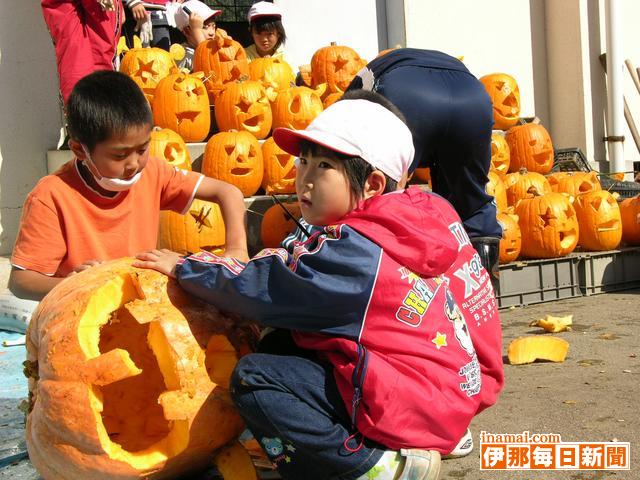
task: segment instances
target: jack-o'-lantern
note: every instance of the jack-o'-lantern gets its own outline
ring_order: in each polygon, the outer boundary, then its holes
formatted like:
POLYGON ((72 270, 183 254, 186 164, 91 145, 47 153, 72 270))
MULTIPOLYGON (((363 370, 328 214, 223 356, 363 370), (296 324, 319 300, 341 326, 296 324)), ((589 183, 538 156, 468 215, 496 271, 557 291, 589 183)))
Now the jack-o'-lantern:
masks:
POLYGON ((504 178, 509 171, 510 159, 509 145, 508 145, 504 136, 498 133, 493 133, 491 139, 491 170, 495 171, 500 176, 504 178))
POLYGON ((318 114, 323 111, 323 106, 321 98, 326 86, 322 85, 315 90, 307 87, 292 87, 279 93, 272 105, 273 121, 273 128, 284 127, 292 129, 305 129, 318 114))
POLYGON ((225 239, 225 226, 219 206, 215 203, 194 199, 189 209, 184 215, 171 211, 161 211, 158 238, 158 248, 166 248, 181 254, 193 253, 203 250, 219 254, 224 251, 225 239))
POLYGON ((579 225, 575 211, 569 199, 565 195, 558 193, 547 193, 547 194, 530 198, 525 198, 519 201, 515 208, 515 212, 519 219, 519 224, 522 235, 522 255, 529 258, 552 258, 564 256, 572 252, 576 247, 579 236, 579 225))
POLYGON ((206 144, 201 170, 204 175, 218 179, 237 186, 246 198, 255 194, 261 185, 264 171, 262 152, 257 140, 251 133, 244 131, 237 132, 221 132, 212 136, 206 144))
MULTIPOLYGON (((249 351, 250 334, 214 308, 188 295, 176 282, 157 272, 131 267, 132 259, 120 259, 97 266, 68 278, 53 289, 39 305, 30 323, 26 336, 27 358, 25 373, 29 378, 29 411, 26 424, 26 437, 30 460, 44 478, 109 480, 126 479, 194 478, 195 473, 208 468, 214 457, 225 463, 228 456, 216 457, 216 453, 243 431, 244 425, 229 396, 229 378, 238 358, 249 351)), ((235 473, 252 469, 247 454, 235 468, 221 464, 221 470, 235 472, 224 477, 229 480, 240 478, 235 473)))
POLYGON ((135 48, 127 51, 120 64, 119 71, 131 77, 137 85, 141 88, 150 104, 152 104, 155 90, 160 80, 170 74, 176 66, 173 56, 168 52, 159 48, 135 48))
POLYGON ((635 197, 626 199, 619 203, 619 207, 621 212, 622 226, 622 240, 629 245, 640 245, 640 196, 635 197))
POLYGON ((249 63, 244 48, 236 41, 227 35, 225 31, 217 28, 215 38, 200 43, 196 49, 194 54, 193 65, 193 71, 203 71, 206 77, 211 77, 211 85, 222 84, 239 79, 240 77, 249 75, 249 63))
POLYGON ((295 81, 295 76, 291 67, 287 62, 280 58, 274 57, 263 57, 252 60, 249 66, 249 75, 251 80, 260 81, 265 88, 272 88, 277 92, 287 89, 293 85, 295 81))
POLYGON ((507 192, 504 184, 502 180, 498 174, 491 170, 488 174, 488 178, 489 180, 486 186, 486 193, 494 197, 496 205, 497 212, 504 212, 508 207, 507 196, 507 192))
POLYGON ((151 139, 149 149, 150 155, 164 160, 172 166, 185 170, 191 170, 191 160, 189 151, 184 141, 180 135, 173 131, 167 128, 154 127, 151 133, 151 139))
POLYGON ((509 129, 506 134, 506 140, 509 146, 510 154, 510 161, 509 172, 518 172, 520 168, 526 168, 528 171, 543 174, 549 173, 553 167, 554 159, 554 152, 551 139, 546 129, 542 125, 534 123, 530 123, 523 125, 515 126, 509 129))
POLYGON ((497 213, 497 220, 502 228, 502 237, 500 241, 500 246, 499 259, 500 263, 508 263, 516 260, 520 254, 522 246, 522 236, 518 221, 517 215, 504 213, 497 213))
POLYGON ((541 174, 533 172, 529 172, 525 169, 521 169, 520 172, 509 174, 505 177, 504 183, 507 190, 507 201, 509 206, 515 206, 520 199, 526 198, 530 198, 536 195, 542 195, 551 192, 551 188, 546 178, 541 174))
POLYGON ((547 177, 549 183, 553 192, 564 193, 574 197, 583 194, 601 190, 601 186, 596 172, 556 172, 547 177))
POLYGON ((607 191, 600 190, 582 194, 577 196, 573 204, 579 223, 579 244, 584 250, 595 251, 611 250, 618 247, 622 238, 622 223, 620 209, 613 195, 607 191))
POLYGON ((284 239, 297 228, 296 223, 284 211, 282 207, 283 205, 291 215, 298 220, 301 218, 301 214, 300 207, 298 202, 287 202, 280 205, 276 204, 268 208, 263 217, 261 225, 261 239, 264 248, 277 248, 284 239))
POLYGON ((272 113, 269 99, 265 89, 259 81, 244 80, 227 83, 222 92, 215 101, 215 117, 219 131, 228 131, 233 130, 249 132, 259 139, 267 138, 272 126, 272 113))
POLYGON ((314 53, 311 62, 311 74, 313 87, 326 83, 327 87, 326 95, 336 92, 345 92, 348 86, 357 73, 365 66, 367 62, 359 56, 357 52, 348 46, 339 46, 333 41, 330 46, 321 48, 314 53))
POLYGON ((492 102, 494 118, 494 129, 499 130, 507 130, 516 124, 520 116, 520 94, 518 85, 515 79, 510 75, 503 73, 496 73, 481 77, 479 80, 484 86, 492 102))
POLYGON ((160 81, 156 89, 153 104, 153 115, 155 124, 161 127, 170 129, 176 132, 187 142, 199 142, 204 140, 209 132, 211 120, 208 95, 201 79, 197 75, 182 73, 171 74, 160 81))
POLYGON ((271 137, 262 144, 262 151, 264 166, 264 174, 262 183, 262 187, 267 194, 286 194, 295 193, 295 186, 296 168, 294 163, 295 157, 281 149, 275 142, 273 138, 271 137))
POLYGON ((339 92, 329 93, 324 99, 323 102, 323 108, 325 109, 337 101, 342 97, 343 93, 339 92))

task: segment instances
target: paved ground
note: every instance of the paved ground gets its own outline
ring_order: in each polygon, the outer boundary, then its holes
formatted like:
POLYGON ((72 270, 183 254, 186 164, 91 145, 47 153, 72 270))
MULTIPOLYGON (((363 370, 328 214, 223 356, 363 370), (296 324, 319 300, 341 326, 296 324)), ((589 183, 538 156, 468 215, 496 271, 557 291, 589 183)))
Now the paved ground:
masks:
MULTIPOLYGON (((477 449, 467 458, 444 461, 442 479, 465 480, 508 479, 567 480, 594 479, 639 479, 638 447, 640 443, 639 397, 640 351, 640 290, 620 293, 578 298, 501 312, 504 329, 504 353, 509 342, 518 336, 537 333, 539 329, 528 326, 531 321, 549 314, 558 315, 574 314, 574 331, 556 334, 570 342, 569 354, 564 364, 538 363, 521 366, 506 365, 506 387, 497 405, 479 415, 472 424, 472 431, 477 445, 480 430, 495 433, 519 433, 523 431, 560 434, 564 441, 609 441, 614 440, 631 442, 631 472, 540 472, 533 475, 529 472, 483 472, 479 471, 480 457, 477 449)), ((3 438, 0 449, 5 452, 21 440, 20 413, 15 409, 16 401, 0 400, 0 427, 3 438)), ((0 478, 23 479, 35 479, 40 478, 26 460, 0 469, 0 478)))

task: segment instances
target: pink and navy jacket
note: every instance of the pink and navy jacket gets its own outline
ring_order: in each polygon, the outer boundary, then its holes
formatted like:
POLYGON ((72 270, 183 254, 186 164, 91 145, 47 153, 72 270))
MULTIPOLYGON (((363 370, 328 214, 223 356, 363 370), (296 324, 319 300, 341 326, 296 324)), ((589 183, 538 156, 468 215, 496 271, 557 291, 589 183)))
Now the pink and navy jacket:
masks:
POLYGON ((295 242, 292 253, 284 249, 264 249, 246 264, 201 252, 188 258, 177 268, 179 282, 186 290, 224 311, 233 312, 266 326, 291 329, 297 345, 312 350, 334 366, 334 377, 356 429, 365 436, 395 450, 406 447, 433 449, 449 454, 475 415, 495 402, 503 384, 500 321, 490 280, 451 205, 441 197, 414 188, 370 198, 335 225, 327 226, 304 242, 295 242))

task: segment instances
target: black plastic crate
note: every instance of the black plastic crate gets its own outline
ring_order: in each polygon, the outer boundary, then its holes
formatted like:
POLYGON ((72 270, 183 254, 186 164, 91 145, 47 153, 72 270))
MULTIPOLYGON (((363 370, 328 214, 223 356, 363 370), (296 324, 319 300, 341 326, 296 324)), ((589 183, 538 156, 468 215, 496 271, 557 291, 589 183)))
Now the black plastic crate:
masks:
POLYGON ((629 181, 617 181, 605 175, 600 175, 599 178, 602 189, 612 192, 615 192, 619 194, 621 198, 631 198, 636 196, 640 194, 640 184, 635 182, 629 181))

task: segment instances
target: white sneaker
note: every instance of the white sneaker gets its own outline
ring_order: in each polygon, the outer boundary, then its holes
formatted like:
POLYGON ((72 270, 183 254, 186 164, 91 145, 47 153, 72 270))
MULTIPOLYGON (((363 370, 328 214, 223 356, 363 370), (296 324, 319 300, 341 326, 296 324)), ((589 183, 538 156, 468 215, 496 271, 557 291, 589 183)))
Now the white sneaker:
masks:
POLYGON ((405 458, 405 464, 399 477, 398 480, 438 480, 440 475, 441 457, 438 451, 432 450, 408 449, 400 449, 401 456, 405 458))
POLYGON ((447 454, 442 456, 443 459, 460 458, 470 454, 473 450, 473 438, 469 428, 465 433, 461 439, 451 452, 447 454))

